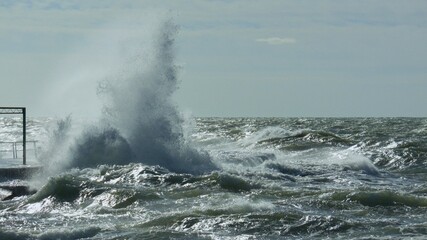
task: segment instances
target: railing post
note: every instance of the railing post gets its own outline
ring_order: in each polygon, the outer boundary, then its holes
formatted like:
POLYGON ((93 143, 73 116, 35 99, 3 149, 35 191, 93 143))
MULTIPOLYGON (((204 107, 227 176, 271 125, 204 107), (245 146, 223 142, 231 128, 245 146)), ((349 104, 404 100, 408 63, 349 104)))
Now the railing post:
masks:
POLYGON ((24 108, 26 107, 22 108, 23 120, 23 165, 26 165, 26 108, 24 108))
POLYGON ((12 145, 12 149, 13 159, 16 159, 17 157, 17 155, 16 142, 13 142, 12 145))

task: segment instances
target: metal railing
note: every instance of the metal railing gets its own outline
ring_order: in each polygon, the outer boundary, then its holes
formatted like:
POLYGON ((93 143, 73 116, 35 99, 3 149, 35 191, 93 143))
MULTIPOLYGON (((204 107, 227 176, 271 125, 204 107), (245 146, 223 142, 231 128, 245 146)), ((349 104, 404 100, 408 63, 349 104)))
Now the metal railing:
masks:
MULTIPOLYGON (((22 153, 23 165, 26 165, 26 152, 27 154, 26 147, 26 142, 27 144, 26 135, 26 108, 24 107, 0 107, 0 114, 22 114, 22 153)), ((16 151, 13 152, 16 153, 16 151)))
MULTIPOLYGON (((13 142, 0 142, 0 158, 5 156, 5 154, 10 156, 6 156, 6 157, 16 159, 23 157, 24 149, 23 145, 24 146, 22 141, 17 141, 13 142)), ((37 158, 37 141, 26 141, 27 146, 25 149, 27 153, 29 152, 33 152, 35 158, 37 158), (28 146, 31 142, 32 148, 28 148, 28 146)))

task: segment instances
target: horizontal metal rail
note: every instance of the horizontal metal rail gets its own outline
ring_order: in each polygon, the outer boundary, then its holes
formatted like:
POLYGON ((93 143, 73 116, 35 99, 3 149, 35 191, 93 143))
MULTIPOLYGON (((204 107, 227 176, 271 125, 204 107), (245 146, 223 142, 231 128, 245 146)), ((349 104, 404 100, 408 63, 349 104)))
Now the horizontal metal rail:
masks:
POLYGON ((0 114, 23 114, 25 110, 25 108, 23 107, 0 107, 0 114))
MULTIPOLYGON (((2 141, 1 143, 0 141, 0 146, 3 145, 9 145, 9 147, 4 148, 0 148, 0 152, 3 153, 12 153, 12 158, 14 159, 18 159, 18 152, 22 152, 23 150, 23 146, 22 148, 18 147, 21 145, 22 146, 23 141, 2 141)), ((26 143, 32 143, 33 148, 27 149, 26 150, 26 151, 31 150, 33 149, 35 158, 37 158, 37 145, 36 145, 38 141, 34 141, 32 140, 30 141, 26 141, 26 143)))

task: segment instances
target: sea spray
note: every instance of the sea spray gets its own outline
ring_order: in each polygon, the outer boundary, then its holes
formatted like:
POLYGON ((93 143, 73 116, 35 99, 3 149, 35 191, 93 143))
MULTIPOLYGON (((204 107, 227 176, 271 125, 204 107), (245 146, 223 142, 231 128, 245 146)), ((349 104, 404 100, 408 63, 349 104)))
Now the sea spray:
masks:
POLYGON ((71 143, 72 139, 71 133, 72 123, 72 119, 70 114, 66 117, 61 119, 57 119, 48 129, 47 138, 41 153, 39 159, 44 166, 45 171, 55 173, 65 168, 68 164, 68 149, 71 143))
POLYGON ((70 167, 77 167, 81 168, 92 167, 96 167, 103 164, 118 165, 123 165, 128 164, 134 161, 135 157, 128 143, 119 133, 116 129, 107 126, 105 127, 97 127, 93 126, 91 127, 87 127, 81 135, 76 139, 75 144, 71 146, 70 150, 72 154, 72 158, 70 163, 70 167))
POLYGON ((38 189, 45 184, 48 178, 56 176, 72 168, 80 168, 95 167, 106 164, 111 165, 124 165, 134 162, 163 167, 173 172, 199 174, 205 173, 217 169, 207 152, 195 148, 191 143, 185 128, 186 123, 183 117, 172 100, 172 95, 178 89, 177 68, 174 63, 174 38, 178 28, 170 19, 161 24, 151 43, 145 39, 141 39, 144 46, 138 49, 135 45, 118 47, 131 49, 134 51, 124 51, 127 55, 121 65, 113 68, 122 70, 99 82, 98 94, 104 102, 103 115, 96 125, 89 125, 81 122, 75 123, 70 116, 57 120, 50 129, 46 146, 39 158, 44 166, 43 172, 32 178, 31 186, 38 189))
POLYGON ((106 100, 104 107, 104 120, 120 132, 127 141, 136 156, 136 161, 151 165, 159 165, 175 172, 202 173, 216 169, 207 153, 196 149, 189 144, 184 137, 183 118, 172 100, 172 96, 178 86, 177 73, 177 68, 174 63, 174 38, 178 27, 169 20, 162 23, 153 42, 153 46, 148 52, 138 53, 131 57, 132 61, 125 66, 125 71, 115 77, 101 82, 99 92, 106 100))
POLYGON ((69 168, 72 164, 72 159, 70 153, 70 146, 72 145, 76 132, 72 131, 72 119, 70 114, 67 117, 58 119, 48 126, 47 131, 46 142, 45 140, 43 146, 37 160, 42 164, 43 170, 33 175, 29 183, 31 188, 38 189, 46 183, 47 178, 58 174, 69 168))

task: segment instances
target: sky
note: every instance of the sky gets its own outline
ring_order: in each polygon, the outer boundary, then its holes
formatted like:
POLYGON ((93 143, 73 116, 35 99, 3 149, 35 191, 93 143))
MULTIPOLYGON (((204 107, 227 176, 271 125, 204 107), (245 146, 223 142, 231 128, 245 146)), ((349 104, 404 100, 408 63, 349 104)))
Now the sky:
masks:
POLYGON ((179 67, 179 87, 174 96, 177 106, 184 112, 197 117, 427 117, 427 1, 366 0, 285 0, 281 1, 221 0, 201 1, 197 0, 153 1, 74 0, 62 1, 0 0, 0 106, 25 106, 29 116, 44 116, 55 117, 69 114, 91 118, 102 104, 96 93, 97 82, 110 77, 111 71, 121 60, 116 55, 127 45, 138 44, 138 39, 147 38, 158 18, 170 18, 180 27, 176 39, 176 63, 179 67))

